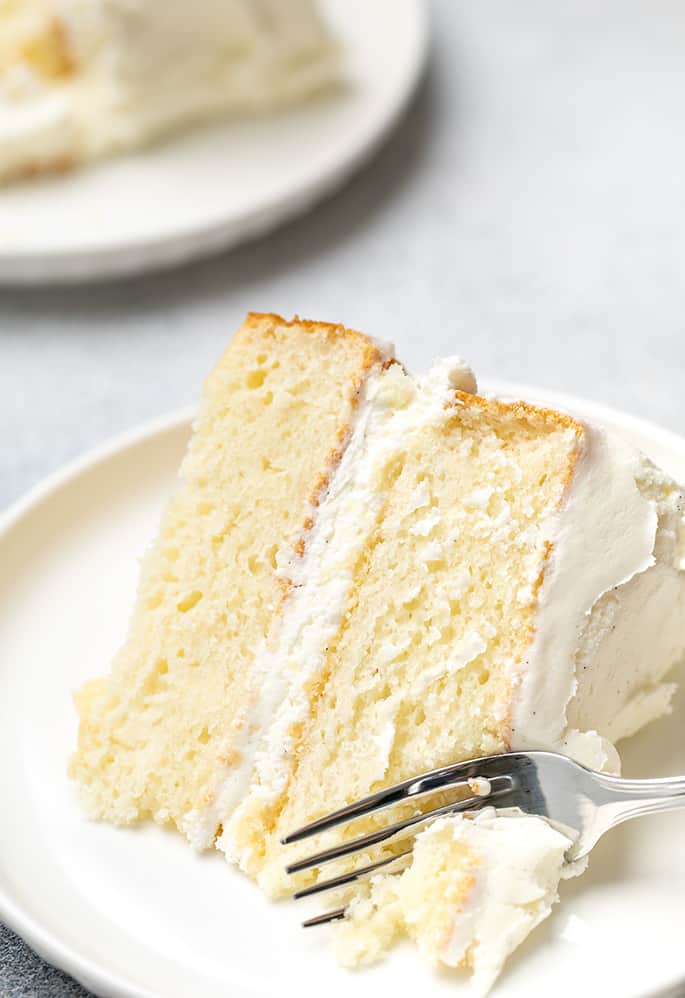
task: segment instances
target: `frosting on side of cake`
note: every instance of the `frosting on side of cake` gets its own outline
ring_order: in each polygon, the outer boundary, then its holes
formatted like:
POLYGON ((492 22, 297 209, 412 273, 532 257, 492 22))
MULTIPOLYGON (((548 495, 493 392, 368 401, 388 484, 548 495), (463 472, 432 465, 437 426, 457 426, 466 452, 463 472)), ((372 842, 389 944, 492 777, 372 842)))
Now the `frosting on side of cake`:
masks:
POLYGON ((587 426, 582 453, 561 509, 542 528, 551 547, 535 613, 535 637, 520 673, 520 683, 513 706, 511 742, 513 749, 544 748, 566 752, 588 767, 618 771, 619 761, 612 742, 633 732, 667 711, 674 687, 661 679, 685 649, 680 613, 672 612, 674 605, 685 605, 685 578, 682 574, 682 495, 643 455, 615 435, 587 426))
POLYGON ((286 5, 274 0, 203 0, 198 6, 179 0, 58 0, 49 4, 36 0, 25 9, 8 13, 0 6, 0 178, 69 162, 80 162, 113 151, 140 145, 166 131, 195 120, 220 113, 260 111, 301 99, 332 82, 338 70, 338 50, 319 18, 314 0, 293 0, 286 5))
MULTIPOLYGON (((324 499, 314 516, 314 526, 306 540, 304 557, 282 565, 284 574, 295 586, 286 605, 274 648, 263 652, 257 667, 259 704, 250 719, 251 739, 242 752, 242 766, 225 781, 219 794, 223 832, 218 845, 235 859, 229 817, 246 792, 255 769, 251 792, 263 798, 273 798, 282 791, 291 770, 295 726, 308 715, 309 703, 307 688, 324 664, 328 641, 337 633, 347 606, 355 561, 373 527, 385 497, 377 476, 411 433, 428 423, 439 424, 453 415, 446 405, 454 402, 454 390, 474 392, 477 387, 472 373, 459 357, 449 357, 435 364, 424 378, 411 379, 396 364, 369 381, 351 439, 324 499)), ((234 813, 239 821, 240 805, 234 813)))

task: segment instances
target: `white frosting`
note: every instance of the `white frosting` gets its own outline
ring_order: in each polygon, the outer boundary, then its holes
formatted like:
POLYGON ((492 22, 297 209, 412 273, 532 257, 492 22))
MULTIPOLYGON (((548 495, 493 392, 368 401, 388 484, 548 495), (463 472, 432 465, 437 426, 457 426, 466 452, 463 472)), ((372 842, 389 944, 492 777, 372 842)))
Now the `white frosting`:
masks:
POLYGON ((683 651, 685 643, 681 609, 685 609, 685 583, 675 562, 677 542, 682 530, 682 514, 678 511, 679 492, 662 501, 660 506, 645 494, 664 480, 662 474, 624 441, 599 429, 586 428, 583 451, 563 507, 544 524, 543 535, 554 545, 546 569, 535 614, 535 638, 520 671, 520 683, 513 709, 511 744, 516 749, 539 748, 564 751, 592 768, 618 769, 618 756, 610 742, 630 734, 667 710, 673 688, 660 680, 683 651))
POLYGON ((459 355, 450 355, 442 359, 435 360, 426 375, 420 379, 421 386, 426 394, 437 393, 438 397, 444 400, 446 390, 451 389, 461 391, 467 394, 475 394, 477 390, 477 383, 473 371, 459 355))
POLYGON ((573 843, 543 819, 513 811, 498 812, 486 807, 471 820, 456 816, 439 819, 420 835, 430 837, 451 823, 455 840, 463 842, 475 855, 478 864, 472 872, 475 882, 463 907, 455 913, 451 931, 439 957, 447 966, 458 967, 467 961, 472 971, 471 992, 482 995, 488 991, 511 953, 541 921, 547 917, 558 898, 558 884, 564 873, 564 854, 573 843))
POLYGON ((22 0, 20 15, 10 16, 0 8, 0 179, 34 166, 64 160, 76 162, 143 143, 159 134, 192 121, 221 113, 265 110, 303 97, 331 82, 337 72, 337 50, 319 21, 314 0, 290 0, 286 5, 275 0, 223 0, 111 0, 22 0), (10 32, 21 40, 48 37, 53 25, 57 25, 72 71, 52 76, 17 52, 12 57, 10 32))
MULTIPOLYGON (((403 449, 408 437, 426 425, 439 424, 451 417, 445 403, 454 401, 453 389, 475 389, 473 375, 459 358, 447 358, 434 365, 424 379, 412 380, 396 364, 369 381, 351 439, 326 496, 315 515, 314 526, 306 540, 305 555, 284 565, 284 573, 295 585, 285 608, 276 647, 259 655, 255 669, 255 699, 240 747, 242 763, 224 782, 220 796, 224 829, 219 845, 240 862, 234 850, 229 816, 246 792, 254 769, 256 776, 250 793, 271 799, 281 791, 291 770, 293 744, 291 730, 308 715, 309 701, 306 689, 324 664, 327 644, 339 629, 348 601, 354 563, 379 514, 384 498, 378 476, 393 454, 403 449)), ((371 748, 376 750, 379 780, 385 773, 394 736, 394 703, 379 704, 375 728, 378 733, 371 748)), ((463 648, 464 661, 478 653, 473 648, 463 648)), ((425 504, 425 498, 417 493, 416 509, 425 504)), ((233 820, 240 821, 241 807, 236 808, 233 820)))

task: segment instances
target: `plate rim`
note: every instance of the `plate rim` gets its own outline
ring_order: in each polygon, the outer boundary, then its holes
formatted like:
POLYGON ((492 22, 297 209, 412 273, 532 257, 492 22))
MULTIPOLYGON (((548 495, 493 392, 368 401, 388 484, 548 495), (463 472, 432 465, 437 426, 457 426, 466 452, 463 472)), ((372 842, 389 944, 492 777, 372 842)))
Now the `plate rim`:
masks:
MULTIPOLYGON (((79 477, 131 448, 150 441, 163 434, 190 428, 197 410, 193 404, 146 421, 107 439, 102 443, 90 448, 41 480, 0 513, 0 545, 22 520, 79 477)), ((8 889, 0 884, 0 921, 21 938, 40 956, 96 994, 110 998, 161 998, 158 993, 140 987, 122 974, 110 970, 85 955, 74 945, 65 943, 57 933, 47 928, 17 902, 8 889)), ((572 412, 581 410, 581 417, 600 424, 605 422, 662 442, 668 448, 685 453, 685 437, 654 422, 584 397, 507 380, 485 378, 479 385, 479 391, 501 397, 532 399, 542 405, 550 405, 572 412)), ((645 998, 680 994, 685 980, 685 970, 666 985, 644 993, 645 998)))
MULTIPOLYGON (((152 235, 128 241, 124 238, 113 239, 105 247, 39 251, 18 248, 9 252, 0 251, 0 287, 58 285, 107 280, 164 270, 215 254, 264 235, 308 211, 341 187, 369 162, 401 121, 426 70, 430 48, 431 16, 425 0, 405 0, 409 14, 413 21, 413 45, 401 85, 369 127, 340 149, 339 157, 317 175, 299 181, 288 190, 279 190, 231 218, 194 225, 185 225, 173 234, 152 235)), ((225 126, 226 120, 217 119, 202 126, 210 129, 225 126)), ((177 141, 194 132, 191 127, 180 134, 177 141)), ((135 157, 136 150, 131 150, 128 156, 135 157)))

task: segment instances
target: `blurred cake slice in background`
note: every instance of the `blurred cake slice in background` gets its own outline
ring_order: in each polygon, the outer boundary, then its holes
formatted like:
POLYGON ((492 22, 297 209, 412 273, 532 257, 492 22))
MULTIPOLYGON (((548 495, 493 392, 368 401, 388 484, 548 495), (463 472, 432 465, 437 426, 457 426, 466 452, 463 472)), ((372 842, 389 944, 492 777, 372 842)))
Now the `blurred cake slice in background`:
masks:
POLYGON ((315 0, 198 0, 192 4, 183 0, 0 0, 0 182, 63 169, 118 151, 138 147, 162 135, 195 122, 222 115, 255 113, 283 107, 311 96, 337 80, 340 50, 320 18, 315 0))

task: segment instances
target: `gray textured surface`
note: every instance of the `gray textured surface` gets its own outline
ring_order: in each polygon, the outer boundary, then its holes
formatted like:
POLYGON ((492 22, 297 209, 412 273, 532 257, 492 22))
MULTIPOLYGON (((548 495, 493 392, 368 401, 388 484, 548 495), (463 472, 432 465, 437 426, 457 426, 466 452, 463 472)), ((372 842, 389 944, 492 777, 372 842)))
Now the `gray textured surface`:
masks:
MULTIPOLYGON (((0 507, 66 460, 120 430, 195 399, 202 379, 246 309, 272 310, 346 322, 397 343, 400 355, 416 367, 439 353, 460 351, 480 373, 569 391, 636 412, 679 431, 685 431, 685 332, 683 264, 685 253, 685 132, 681 124, 685 82, 685 6, 678 0, 574 0, 524 0, 470 5, 463 0, 436 0, 436 43, 431 72, 406 122, 372 166, 336 198, 266 241, 179 272, 124 284, 58 291, 0 292, 0 507)), ((38 960, 9 933, 0 931, 0 995, 62 996, 84 993, 38 960)))
POLYGON ((0 927, 0 995, 21 998, 52 998, 57 995, 61 998, 82 998, 90 994, 75 981, 43 961, 32 952, 19 938, 4 927, 0 927))

